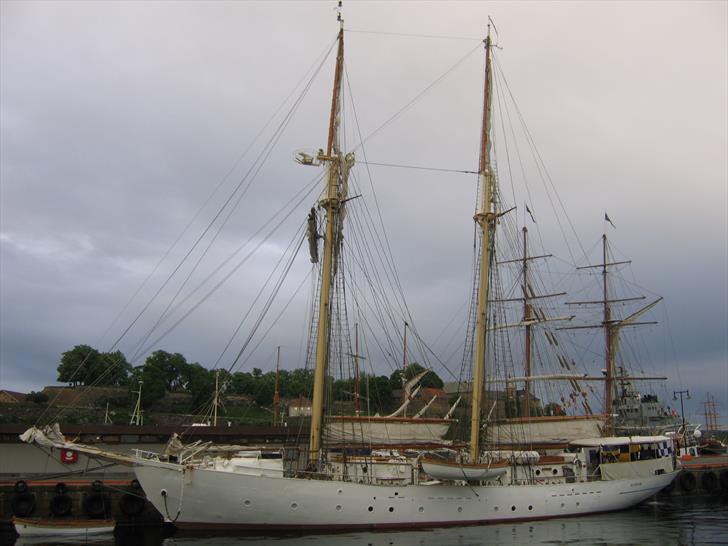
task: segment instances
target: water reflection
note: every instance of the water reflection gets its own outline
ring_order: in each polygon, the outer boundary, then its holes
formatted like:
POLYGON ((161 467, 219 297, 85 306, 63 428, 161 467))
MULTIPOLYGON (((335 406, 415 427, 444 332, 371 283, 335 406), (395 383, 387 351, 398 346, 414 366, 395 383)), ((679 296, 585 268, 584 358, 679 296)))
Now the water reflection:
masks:
POLYGON ((634 509, 623 512, 534 522, 395 532, 367 532, 325 535, 259 536, 231 536, 209 535, 191 535, 179 534, 164 541, 164 546, 195 546, 208 543, 243 546, 262 543, 278 546, 473 546, 540 544, 627 545, 662 546, 668 544, 694 545, 701 544, 726 544, 728 540, 728 497, 722 500, 674 499, 648 502, 634 509))

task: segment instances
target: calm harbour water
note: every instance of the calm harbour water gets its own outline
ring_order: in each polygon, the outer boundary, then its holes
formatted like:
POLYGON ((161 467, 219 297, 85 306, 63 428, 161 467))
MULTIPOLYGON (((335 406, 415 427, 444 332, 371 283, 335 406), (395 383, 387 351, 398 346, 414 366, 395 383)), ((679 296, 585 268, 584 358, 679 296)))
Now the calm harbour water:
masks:
MULTIPOLYGON (((260 544, 272 546, 468 546, 577 544, 586 546, 627 545, 655 546, 674 545, 728 545, 728 496, 712 499, 675 497, 649 501, 631 510, 616 513, 524 523, 394 532, 364 532, 335 534, 259 536, 208 533, 204 534, 176 534, 165 539, 153 530, 147 529, 137 534, 120 535, 113 539, 89 542, 101 546, 200 546, 204 545, 249 546, 260 544)), ((15 544, 61 544, 57 542, 27 542, 19 540, 15 544)))

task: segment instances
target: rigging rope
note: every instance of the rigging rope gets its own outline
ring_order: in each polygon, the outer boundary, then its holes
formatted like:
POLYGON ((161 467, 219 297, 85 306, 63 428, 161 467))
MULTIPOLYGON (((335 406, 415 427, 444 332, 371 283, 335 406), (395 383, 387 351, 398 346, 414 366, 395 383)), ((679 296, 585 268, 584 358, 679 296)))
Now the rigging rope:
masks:
POLYGON ((478 171, 441 168, 429 167, 421 166, 407 165, 384 163, 380 163, 364 161, 360 161, 357 163, 362 164, 380 166, 399 168, 405 168, 410 169, 431 171, 442 172, 461 173, 466 174, 478 174, 478 171))
POLYGON ((474 41, 483 42, 483 38, 459 36, 445 35, 434 35, 426 34, 404 33, 397 32, 377 31, 347 29, 345 29, 347 33, 353 33, 394 36, 405 37, 411 37, 433 39, 459 40, 468 41, 474 41))

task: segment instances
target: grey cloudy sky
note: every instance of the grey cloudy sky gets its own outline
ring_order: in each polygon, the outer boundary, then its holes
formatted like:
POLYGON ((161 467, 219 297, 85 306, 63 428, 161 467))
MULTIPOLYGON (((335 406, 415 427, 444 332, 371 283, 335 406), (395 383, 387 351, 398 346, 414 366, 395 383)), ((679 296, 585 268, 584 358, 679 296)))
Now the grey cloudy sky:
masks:
MULTIPOLYGON (((0 386, 22 392, 53 383, 60 353, 82 342, 106 350, 134 315, 130 308, 114 319, 220 181, 226 189, 246 171, 235 161, 336 35, 335 2, 1 2, 0 17, 0 386)), ((584 246, 590 248, 602 234, 605 209, 618 227, 609 234, 620 255, 633 259, 633 277, 651 292, 665 297, 660 329, 650 330, 668 354, 656 370, 672 377, 665 390, 691 389, 690 413, 702 411, 701 401, 709 391, 728 412, 728 6, 717 2, 346 2, 347 71, 363 134, 367 135, 479 44, 476 40, 411 38, 400 34, 482 38, 489 14, 499 30, 498 61, 584 246)), ((435 338, 447 319, 460 310, 467 292, 474 192, 471 177, 429 172, 370 167, 408 300, 424 337, 435 338)), ((369 161, 463 169, 476 168, 483 54, 477 53, 366 145, 369 161)), ((333 66, 329 60, 237 215, 219 238, 222 257, 315 174, 291 162, 294 150, 324 146, 333 66)), ((229 337, 253 282, 265 275, 262 266, 234 279, 191 319, 158 346, 210 366, 229 337)), ((290 368, 299 365, 301 326, 294 333, 272 341, 288 348, 290 368)), ((203 227, 224 191, 194 221, 183 242, 203 227)), ((288 238, 270 240, 262 253, 270 264, 288 238)), ((253 364, 270 369, 267 348, 253 364)), ((136 310, 152 292, 148 286, 135 302, 136 310)), ((129 357, 136 343, 120 346, 129 357)), ((558 234, 543 227, 544 239, 558 234)))

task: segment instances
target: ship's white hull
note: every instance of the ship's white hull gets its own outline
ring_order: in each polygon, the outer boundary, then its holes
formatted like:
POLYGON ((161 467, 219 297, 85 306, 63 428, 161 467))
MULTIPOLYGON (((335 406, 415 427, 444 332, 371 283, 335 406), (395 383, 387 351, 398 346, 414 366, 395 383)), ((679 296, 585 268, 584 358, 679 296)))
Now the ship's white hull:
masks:
POLYGON ((182 528, 299 529, 331 529, 432 527, 490 523, 502 521, 533 520, 626 509, 652 496, 670 483, 678 471, 633 479, 544 485, 502 486, 416 485, 398 486, 293 478, 278 478, 230 473, 198 468, 183 470, 180 466, 148 460, 134 469, 149 499, 167 520, 182 528))

